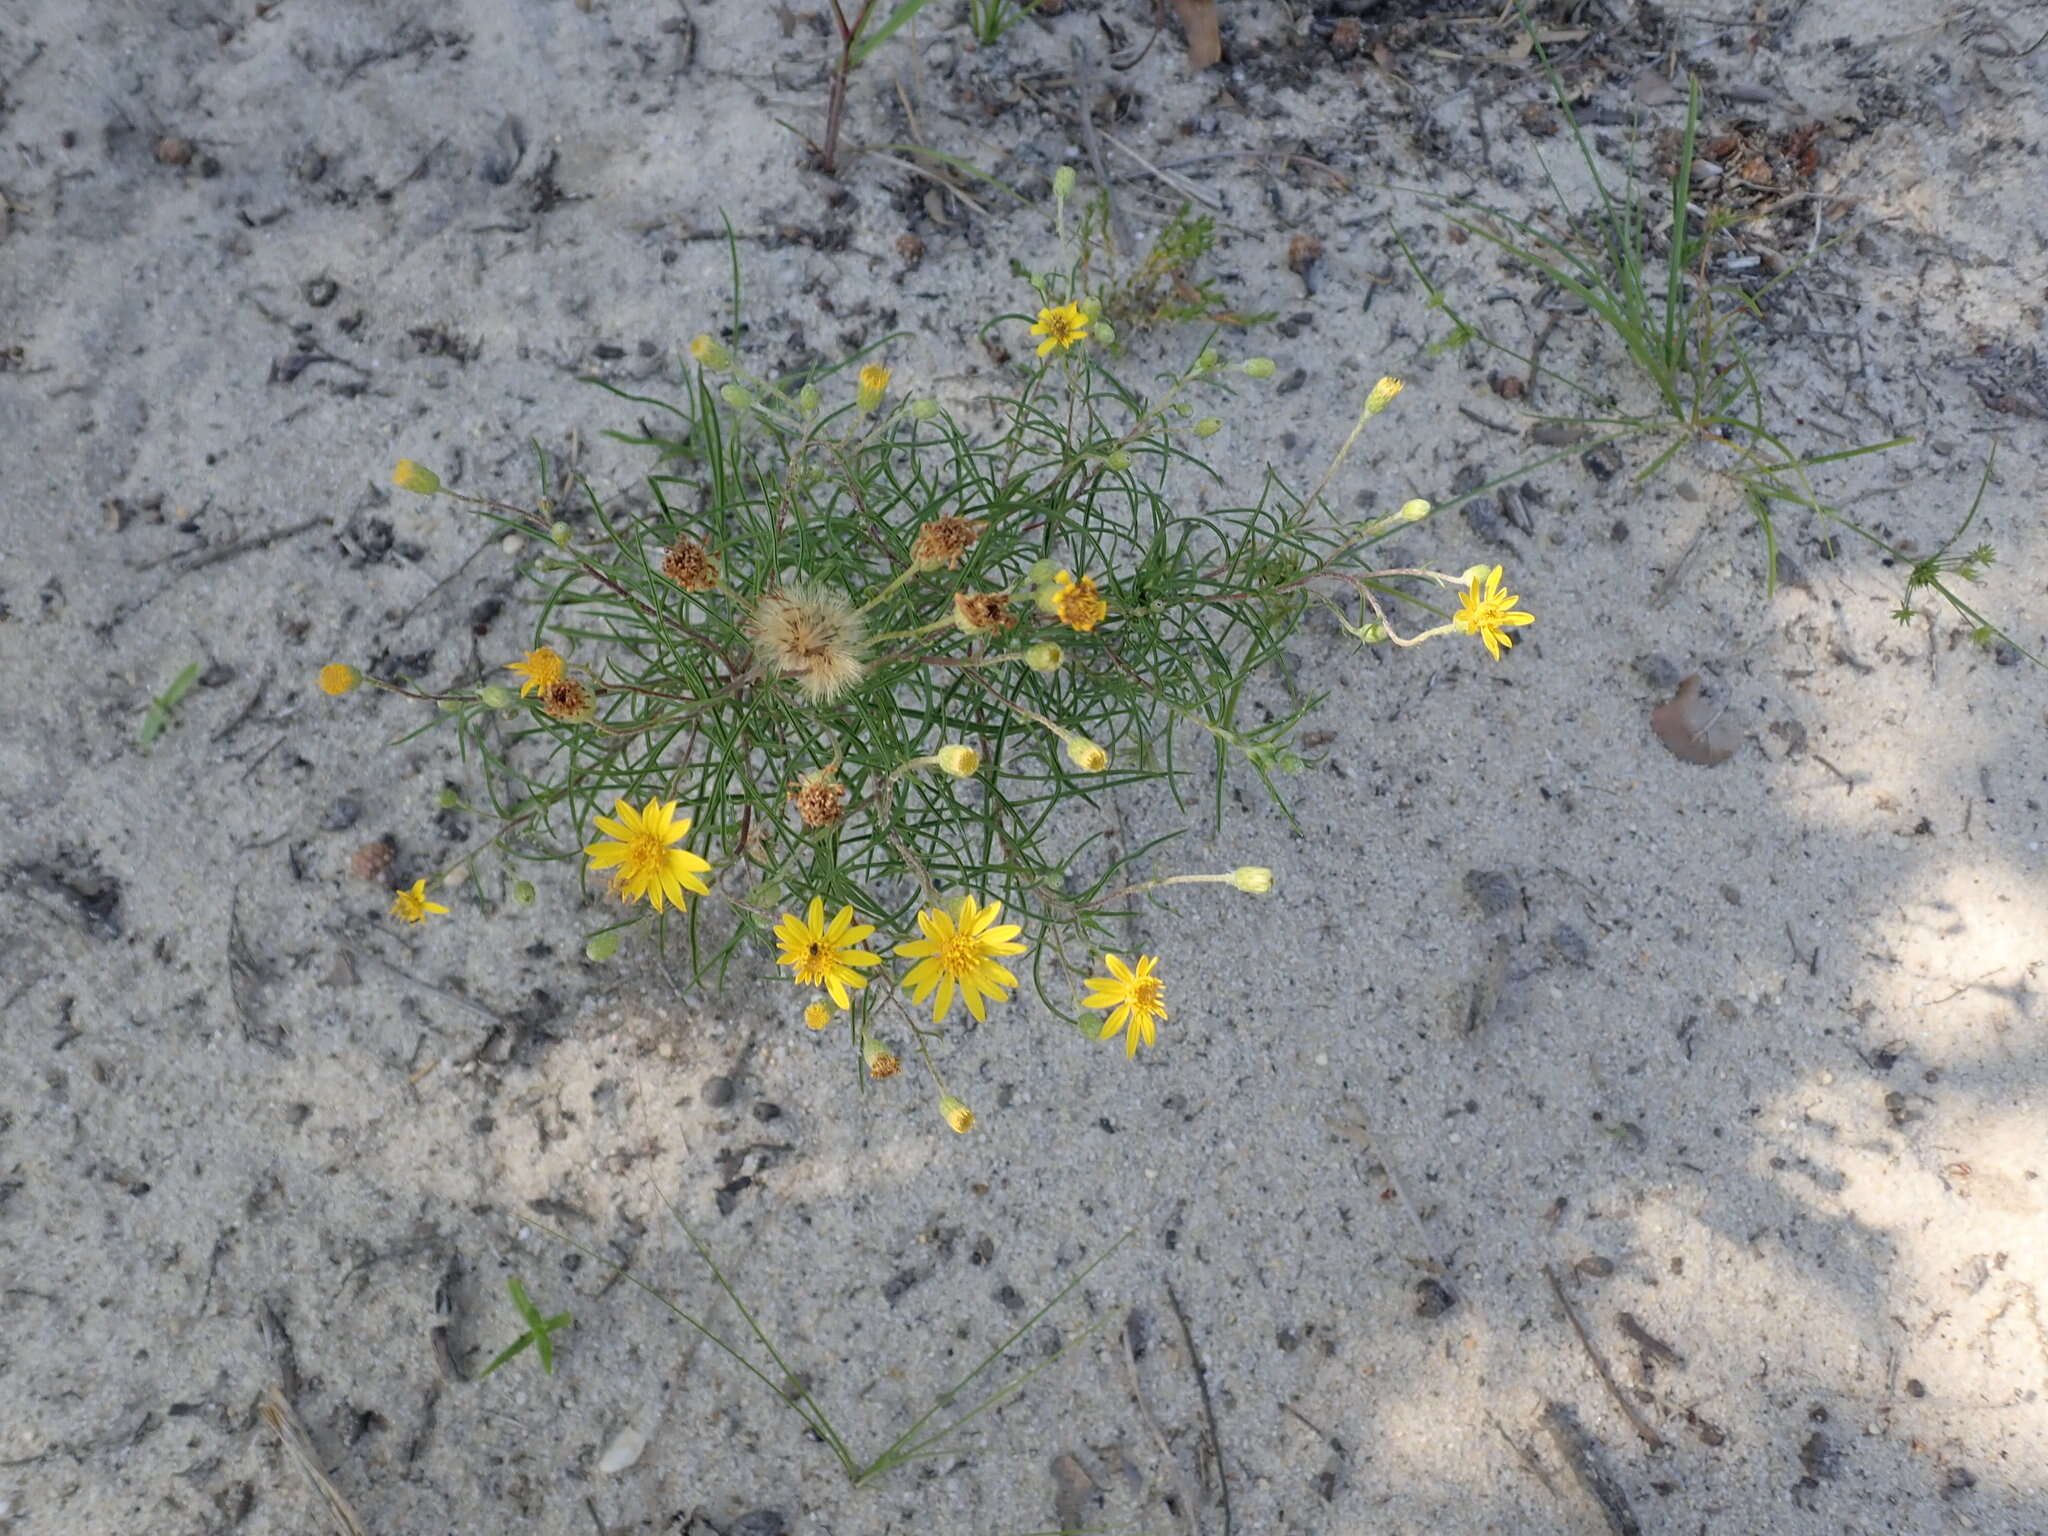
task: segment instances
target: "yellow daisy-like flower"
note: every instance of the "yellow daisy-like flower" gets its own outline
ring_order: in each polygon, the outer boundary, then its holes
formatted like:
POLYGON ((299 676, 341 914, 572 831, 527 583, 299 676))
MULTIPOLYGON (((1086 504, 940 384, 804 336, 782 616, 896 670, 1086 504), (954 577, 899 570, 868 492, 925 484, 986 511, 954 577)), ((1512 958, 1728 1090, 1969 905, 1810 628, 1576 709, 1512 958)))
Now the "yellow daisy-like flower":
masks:
POLYGON ((873 925, 855 924, 854 908, 845 905, 828 925, 825 920, 823 898, 813 897, 804 920, 784 913, 774 932, 783 949, 776 963, 793 967, 797 985, 824 987, 840 1009, 851 1009, 849 988, 859 990, 868 984, 858 969, 881 964, 881 955, 853 947, 876 932, 873 925))
POLYGON ((522 661, 505 664, 506 668, 522 676, 521 697, 545 690, 563 678, 566 668, 563 658, 550 647, 543 646, 527 653, 522 661))
POLYGON ((997 960, 1024 953, 1028 946, 1016 941, 1021 925, 995 925, 1003 907, 1000 901, 979 905, 972 896, 965 896, 951 910, 935 907, 922 910, 916 916, 923 938, 896 947, 896 955, 920 961, 903 977, 903 985, 912 991, 914 1002, 921 1006, 936 991, 933 1008, 934 1023, 942 1021, 950 1010, 956 986, 975 1020, 985 1021, 984 995, 999 1002, 1008 999, 1005 989, 1018 986, 1017 978, 997 960))
POLYGON ((1098 1036, 1107 1040, 1126 1027, 1127 1057, 1134 1058, 1139 1045, 1154 1045, 1156 1021, 1167 1018, 1163 980, 1152 973, 1159 957, 1139 956, 1135 971, 1115 953, 1103 956, 1110 976, 1088 978, 1086 985, 1094 990, 1084 998, 1083 1007, 1111 1009, 1098 1036))
POLYGON ((1502 567, 1496 564, 1486 575, 1483 591, 1477 567, 1468 574, 1468 586, 1460 595, 1461 610, 1452 615, 1452 627, 1459 632, 1479 636, 1494 659, 1499 660, 1503 648, 1511 648, 1513 640, 1506 630, 1535 623, 1534 615, 1514 610, 1519 597, 1501 590, 1502 567))
POLYGON ((685 889, 704 896, 710 892, 699 876, 711 868, 709 862, 686 849, 670 846, 688 834, 693 821, 675 816, 677 802, 662 803, 652 798, 638 811, 622 798, 615 803, 615 818, 595 817, 595 825, 608 838, 586 845, 592 871, 614 869, 613 888, 629 903, 649 898, 658 912, 666 902, 682 909, 685 889))
POLYGON ((1108 616, 1108 606, 1091 578, 1084 576, 1077 581, 1069 570, 1061 570, 1056 575, 1054 588, 1049 599, 1052 611, 1065 625, 1079 632, 1091 631, 1108 616))
POLYGON ((1037 321, 1030 329, 1029 335, 1045 337, 1036 354, 1042 359, 1056 349, 1065 349, 1086 338, 1088 319, 1077 304, 1069 303, 1057 307, 1040 309, 1037 321))
POLYGON ((360 685, 362 675, 355 667, 342 663, 329 663, 321 668, 318 677, 318 683, 323 692, 332 697, 342 696, 352 691, 360 685))
POLYGON ((447 907, 429 900, 426 895, 426 882, 424 878, 416 881, 411 888, 395 890, 391 914, 408 923, 423 923, 429 915, 449 913, 447 907))

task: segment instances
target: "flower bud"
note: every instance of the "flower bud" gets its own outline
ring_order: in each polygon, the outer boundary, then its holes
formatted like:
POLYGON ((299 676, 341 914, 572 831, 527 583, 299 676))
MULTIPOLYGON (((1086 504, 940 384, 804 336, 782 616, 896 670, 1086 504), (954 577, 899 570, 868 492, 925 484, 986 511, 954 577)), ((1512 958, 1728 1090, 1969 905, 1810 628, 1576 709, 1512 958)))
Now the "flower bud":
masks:
POLYGON ((1099 295, 1090 294, 1083 297, 1078 301, 1078 307, 1086 319, 1092 324, 1098 321, 1102 313, 1103 304, 1099 295))
POLYGON ((1066 738, 1065 745, 1066 755, 1075 766, 1086 772, 1097 773, 1105 771, 1109 764, 1109 756, 1105 749, 1085 737, 1071 736, 1066 738))
POLYGON ((496 711, 501 711, 512 707, 518 698, 511 690, 500 685, 492 684, 482 688, 479 693, 479 698, 486 708, 496 711))
POLYGON ((1378 380, 1369 395, 1363 413, 1369 417, 1382 412, 1405 387, 1403 381, 1389 375, 1378 380))
POLYGON ((1396 513, 1396 517, 1403 523, 1416 523, 1428 517, 1432 510, 1432 504, 1425 499, 1417 498, 1403 503, 1396 513))
POLYGON ((1114 472, 1124 472, 1132 466, 1132 457, 1127 450, 1118 447, 1104 457, 1105 466, 1114 472))
POLYGON ((567 549, 573 539, 573 530, 567 522, 556 521, 550 528, 550 539, 559 549, 567 549))
POLYGON ((584 950, 587 959, 593 962, 601 963, 610 959, 618 950, 620 939, 620 932, 615 928, 591 936, 586 942, 584 950))
POLYGON ((1363 624, 1352 631, 1361 642, 1368 645, 1383 643, 1389 638, 1389 630, 1383 622, 1376 619, 1363 624))
POLYGON ((1250 378, 1262 380, 1270 378, 1277 372, 1274 360, 1264 357, 1255 357, 1243 361, 1239 366, 1240 372, 1250 378))
POLYGON ((800 412, 807 417, 816 414, 820 407, 821 401, 820 393, 815 385, 806 383, 799 391, 797 401, 800 412))
POLYGON ((908 403, 906 408, 913 419, 921 421, 928 421, 939 415, 940 407, 937 401, 928 397, 921 397, 908 403))
POLYGON ((720 396, 727 404, 737 410, 744 410, 751 406, 754 398, 752 392, 744 386, 737 383, 728 383, 720 386, 720 396))
POLYGON ((1206 373, 1215 369, 1221 362, 1220 352, 1213 348, 1206 348, 1198 356, 1192 370, 1197 373, 1206 373))
POLYGON ((523 878, 512 883, 511 893, 513 900, 520 905, 531 905, 536 898, 537 892, 533 883, 523 878))
POLYGON ((978 771, 980 764, 980 755, 976 749, 962 744, 950 744, 941 747, 935 755, 938 766, 948 774, 961 778, 971 777, 978 771))
POLYGON ((463 706, 463 701, 455 698, 444 698, 438 701, 438 709, 443 713, 452 714, 460 711, 463 706))
POLYGON ((393 483, 403 489, 422 495, 432 495, 441 491, 441 483, 434 472, 409 459, 399 459, 393 477, 393 483))
POLYGON ((1092 333, 1093 339, 1104 345, 1113 345, 1117 339, 1117 332, 1113 324, 1105 320, 1094 320, 1092 333))
POLYGON ((890 384, 892 374, 888 367, 870 363, 859 371, 857 389, 857 408, 864 413, 871 413, 880 405, 890 384))
POLYGON ((1076 173, 1071 166, 1062 165, 1055 171, 1052 181, 1053 196, 1057 202, 1063 203, 1071 197, 1076 185, 1076 173))
POLYGON ((1269 868, 1254 866, 1243 866, 1234 870, 1228 880, 1235 888, 1244 893, 1262 895, 1270 892, 1273 885, 1273 874, 1269 868))
POLYGON ((1063 648, 1052 642, 1041 642, 1028 647, 1024 654, 1025 663, 1034 670, 1041 673, 1050 673, 1059 669, 1064 660, 1063 648))
POLYGON ((1199 438, 1205 439, 1215 435, 1221 430, 1223 423, 1218 417, 1206 417, 1194 423, 1193 432, 1199 438))
POLYGON ((944 1094, 941 1098, 939 1107, 943 1116, 953 1131, 964 1135, 971 1131, 975 1124, 975 1117, 970 1107, 962 1100, 950 1094, 944 1094))
POLYGON ((355 667, 341 663, 330 663, 320 669, 318 683, 322 691, 332 697, 339 697, 355 690, 361 684, 361 674, 355 667))
POLYGON ((1026 584, 1035 589, 1053 584, 1058 568, 1057 563, 1049 559, 1040 559, 1032 564, 1026 574, 1026 584))
POLYGON ((436 800, 437 807, 445 810, 454 809, 460 806, 462 802, 460 791, 452 786, 445 786, 437 793, 436 800))
POLYGON ((720 341, 708 334, 700 334, 689 343, 689 351, 692 358, 709 371, 721 371, 731 366, 733 360, 730 352, 720 341))

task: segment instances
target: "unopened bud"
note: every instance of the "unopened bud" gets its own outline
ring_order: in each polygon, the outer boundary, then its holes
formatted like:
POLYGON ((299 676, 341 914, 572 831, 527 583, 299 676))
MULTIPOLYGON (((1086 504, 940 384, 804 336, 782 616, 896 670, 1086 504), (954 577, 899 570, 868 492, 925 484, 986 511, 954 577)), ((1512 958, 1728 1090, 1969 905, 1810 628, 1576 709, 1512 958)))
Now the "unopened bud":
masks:
POLYGON ((1115 472, 1122 472, 1128 470, 1133 462, 1130 453, 1126 450, 1118 448, 1105 455, 1104 462, 1106 467, 1115 472))
POLYGON ((620 932, 615 928, 591 936, 586 942, 584 950, 587 959, 593 962, 601 963, 610 959, 618 950, 620 939, 620 932))
POLYGON ((935 755, 936 762, 941 769, 952 776, 963 778, 971 777, 977 772, 980 765, 980 755, 976 749, 962 744, 951 744, 941 747, 935 755))
POLYGON ((1213 348, 1206 348, 1198 356, 1195 362, 1193 371, 1197 373, 1204 373, 1214 370, 1221 362, 1220 352, 1213 348))
POLYGON ((1109 764, 1109 755, 1105 749, 1085 737, 1074 736, 1066 739, 1066 754, 1075 766, 1086 772, 1097 773, 1105 771, 1109 764))
POLYGON ((1083 297, 1078 301, 1078 307, 1091 324, 1099 320, 1103 310, 1103 302, 1099 295, 1090 294, 1083 297))
POLYGON ((922 397, 909 402, 907 407, 908 413, 915 419, 921 421, 931 420, 939 414, 940 408, 937 401, 928 397, 922 397))
POLYGON ((1196 422, 1193 428, 1194 434, 1199 438, 1205 439, 1213 436, 1221 430, 1223 423, 1218 417, 1206 417, 1196 422))
POLYGON ((523 878, 514 882, 511 889, 512 899, 520 905, 531 905, 536 898, 537 892, 533 883, 523 878))
POLYGON ((1268 867, 1244 866, 1235 869, 1228 879, 1234 887, 1242 892, 1261 895, 1269 893, 1273 885, 1273 873, 1268 867))
POLYGON ((806 416, 814 415, 820 409, 821 399, 820 393, 815 385, 806 383, 799 391, 797 401, 800 412, 806 416))
POLYGON ((720 386, 720 396, 727 404, 737 410, 743 410, 751 406, 754 398, 752 392, 744 386, 737 383, 728 383, 720 386))
POLYGON ((550 540, 559 548, 564 549, 568 548, 573 539, 573 530, 568 523, 557 521, 550 527, 550 540))
POLYGON ((1113 324, 1105 320, 1096 319, 1092 321, 1093 329, 1092 335, 1094 340, 1103 345, 1113 345, 1117 339, 1117 331, 1113 324))
POLYGON ((693 359, 709 371, 721 371, 731 366, 732 354, 720 341, 708 334, 700 334, 689 343, 689 352, 693 359))
POLYGON ((1389 375, 1378 380, 1368 397, 1364 410, 1364 415, 1373 416, 1384 410, 1405 387, 1403 381, 1389 375))
POLYGON ((1072 196, 1076 183, 1076 174, 1071 166, 1062 165, 1055 171, 1052 182, 1053 196, 1057 202, 1063 203, 1072 196))
POLYGON ((1239 366, 1239 371, 1248 377, 1261 380, 1270 378, 1277 372, 1274 360, 1264 357, 1254 357, 1243 361, 1239 366))
POLYGON ((400 459, 395 468, 392 482, 400 488, 422 495, 433 495, 441 490, 441 482, 433 471, 409 459, 400 459))
POLYGON ((479 698, 486 708, 496 711, 501 711, 512 707, 516 702, 517 697, 511 690, 500 685, 492 684, 482 688, 479 693, 479 698))
POLYGON ((950 1094, 945 1094, 941 1098, 939 1107, 943 1116, 953 1131, 964 1135, 971 1131, 975 1124, 975 1117, 970 1107, 962 1100, 950 1094))
POLYGON ((1024 654, 1025 663, 1034 670, 1044 674, 1054 672, 1063 664, 1064 656, 1063 650, 1058 644, 1050 642, 1040 642, 1029 647, 1024 654))

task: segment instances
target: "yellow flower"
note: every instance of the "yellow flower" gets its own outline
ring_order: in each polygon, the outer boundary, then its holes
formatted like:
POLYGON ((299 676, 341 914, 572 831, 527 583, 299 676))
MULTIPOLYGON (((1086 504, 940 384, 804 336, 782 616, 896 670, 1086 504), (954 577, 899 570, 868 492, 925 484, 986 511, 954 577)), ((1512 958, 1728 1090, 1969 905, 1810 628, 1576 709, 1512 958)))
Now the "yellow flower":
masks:
POLYGON ((340 663, 331 663, 322 667, 318 675, 318 683, 323 692, 333 697, 345 695, 358 687, 361 681, 361 674, 355 667, 340 663))
POLYGON ((1054 587, 1049 599, 1051 611, 1068 627, 1081 632, 1091 631, 1108 615, 1108 605, 1100 595, 1091 577, 1083 577, 1077 582, 1070 571, 1062 570, 1056 574, 1054 587))
POLYGON ((1228 878, 1230 884, 1242 892, 1249 894, 1268 894, 1273 885, 1273 873, 1268 867, 1244 866, 1234 870, 1228 878))
POLYGON ((1499 660, 1502 649, 1514 644, 1506 630, 1534 623, 1534 615, 1514 610, 1519 597, 1501 590, 1502 568, 1496 564, 1486 575, 1483 592, 1478 566, 1464 573, 1468 586, 1460 595, 1461 609, 1451 617, 1452 627, 1461 633, 1478 635, 1494 659, 1499 660))
POLYGON ((537 691, 543 691, 563 678, 565 671, 564 659, 550 647, 543 646, 527 653, 522 661, 505 664, 506 669, 514 671, 525 679, 520 690, 521 698, 537 691))
POLYGON ((1107 1040, 1128 1025, 1126 1036, 1127 1057, 1134 1057, 1140 1045, 1153 1046, 1155 1039, 1155 1021, 1167 1018, 1163 981, 1151 973, 1158 960, 1155 956, 1139 956, 1135 971, 1117 955, 1106 954, 1104 959, 1111 976, 1088 978, 1086 985, 1095 990, 1084 998, 1084 1008, 1111 1008, 1098 1037, 1107 1040))
POLYGON ((823 1030, 831 1020, 831 1009, 821 1001, 815 1001, 806 1006, 803 1015, 804 1022, 811 1030, 823 1030))
POLYGON ((1046 338, 1037 349, 1037 355, 1042 359, 1056 349, 1065 349, 1086 338, 1089 320, 1077 304, 1070 303, 1052 308, 1042 308, 1029 334, 1046 338))
POLYGON ((976 1122, 973 1112, 965 1102, 950 1094, 944 1094, 940 1101, 941 1113, 953 1131, 965 1135, 972 1130, 976 1122))
POLYGON ((630 903, 649 898, 656 911, 662 911, 665 901, 681 909, 685 889, 706 896, 710 892, 699 876, 711 868, 710 863, 687 849, 671 847, 690 831, 692 819, 675 817, 676 801, 664 803, 651 799, 638 811, 622 798, 615 802, 615 818, 595 817, 595 825, 608 838, 586 845, 592 871, 615 869, 612 888, 630 903))
POLYGON ((888 368, 875 364, 869 364, 861 369, 858 375, 857 406, 863 413, 871 412, 879 406, 889 386, 892 375, 888 368))
POLYGON ((400 459, 394 470, 393 483, 399 487, 421 495, 434 495, 441 489, 441 483, 434 472, 408 459, 400 459))
POLYGON ((965 896, 951 910, 935 907, 922 910, 916 916, 923 938, 896 947, 896 955, 920 961, 903 977, 903 985, 912 991, 914 1002, 921 1006, 937 989, 933 1007, 934 1023, 942 1021, 950 1010, 956 986, 974 1019, 985 1021, 984 995, 1000 1002, 1008 997, 1004 989, 1018 986, 1017 978, 997 960, 1026 952, 1027 945, 1015 941, 1021 925, 994 925, 1003 905, 998 901, 979 906, 972 896, 965 896))
POLYGON ((823 898, 813 897, 804 920, 784 913, 774 930, 783 950, 776 963, 793 967, 795 983, 805 986, 823 986, 840 1009, 850 1009, 849 988, 859 990, 868 984, 858 969, 881 964, 880 955, 853 947, 876 932, 874 926, 854 923, 854 908, 845 905, 828 925, 825 920, 823 898))
POLYGON ((1368 397, 1364 410, 1364 415, 1373 416, 1384 410, 1405 387, 1404 380, 1390 376, 1379 379, 1368 397))
POLYGON ((416 881, 410 889, 395 890, 391 913, 406 922, 416 924, 424 922, 430 914, 447 914, 449 908, 428 900, 425 891, 426 882, 424 878, 416 881))
POLYGON ((1085 737, 1067 736, 1065 740, 1066 755, 1075 766, 1086 772, 1096 773, 1105 771, 1109 765, 1109 756, 1105 749, 1085 737))

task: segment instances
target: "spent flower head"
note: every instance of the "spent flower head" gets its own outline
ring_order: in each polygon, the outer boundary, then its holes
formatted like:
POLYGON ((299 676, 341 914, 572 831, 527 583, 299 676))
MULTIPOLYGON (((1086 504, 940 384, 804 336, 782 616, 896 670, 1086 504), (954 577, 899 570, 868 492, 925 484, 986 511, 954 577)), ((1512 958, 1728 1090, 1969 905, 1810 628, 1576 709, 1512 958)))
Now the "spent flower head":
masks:
POLYGON ((663 574, 685 591, 699 593, 713 591, 718 585, 720 577, 719 561, 701 544, 686 534, 678 537, 665 553, 662 562, 663 574))
POLYGON ((865 673, 865 630, 861 617, 841 595, 815 583, 797 581, 761 596, 746 626, 759 666, 768 674, 791 678, 808 700, 827 704, 856 684, 865 673))
POLYGON ((1101 596, 1092 578, 1084 576, 1077 581, 1069 570, 1058 571, 1049 599, 1050 608, 1063 624, 1079 632, 1090 632, 1108 616, 1108 605, 1101 596))
POLYGON ((983 525, 951 514, 921 524, 912 546, 910 559, 917 570, 927 572, 943 567, 950 570, 957 569, 961 560, 978 539, 983 525))

